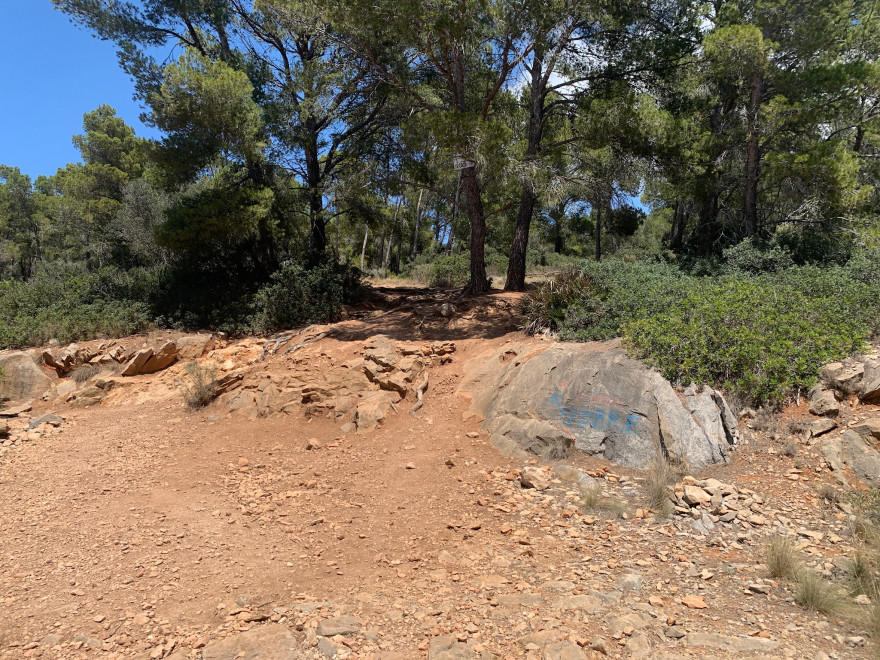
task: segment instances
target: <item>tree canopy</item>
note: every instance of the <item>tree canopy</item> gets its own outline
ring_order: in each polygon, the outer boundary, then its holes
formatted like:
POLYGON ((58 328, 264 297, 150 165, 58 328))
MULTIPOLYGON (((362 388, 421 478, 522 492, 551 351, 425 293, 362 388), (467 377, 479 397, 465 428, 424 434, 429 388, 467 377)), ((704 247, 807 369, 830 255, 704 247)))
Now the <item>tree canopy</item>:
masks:
POLYGON ((237 286, 268 281, 287 261, 313 268, 338 260, 380 273, 412 271, 436 259, 467 260, 467 291, 487 292, 490 271, 511 290, 524 289, 527 266, 550 255, 603 256, 623 249, 690 264, 710 263, 743 241, 786 252, 795 263, 841 262, 860 246, 878 241, 880 114, 879 24, 876 1, 686 0, 276 0, 52 0, 76 24, 117 45, 120 62, 160 139, 143 141, 106 105, 85 114, 82 134, 72 138, 83 159, 34 182, 10 164, 0 167, 0 267, 4 278, 30 280, 42 269, 175 268, 207 286, 223 270, 236 272, 237 286))

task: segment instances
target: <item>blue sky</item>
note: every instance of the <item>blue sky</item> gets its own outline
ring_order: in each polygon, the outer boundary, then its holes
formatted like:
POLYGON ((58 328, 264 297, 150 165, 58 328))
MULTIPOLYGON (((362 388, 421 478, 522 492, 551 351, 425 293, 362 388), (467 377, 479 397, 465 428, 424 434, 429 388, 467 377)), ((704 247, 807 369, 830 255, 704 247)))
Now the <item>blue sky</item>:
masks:
POLYGON ((96 39, 88 32, 71 23, 67 16, 55 10, 49 0, 12 0, 4 4, 0 33, 0 164, 15 166, 33 177, 42 174, 50 175, 68 163, 79 161, 79 153, 71 143, 71 136, 82 132, 82 116, 105 102, 114 107, 119 115, 141 136, 154 136, 155 132, 142 125, 138 118, 142 109, 132 100, 133 84, 118 65, 113 44, 96 39))

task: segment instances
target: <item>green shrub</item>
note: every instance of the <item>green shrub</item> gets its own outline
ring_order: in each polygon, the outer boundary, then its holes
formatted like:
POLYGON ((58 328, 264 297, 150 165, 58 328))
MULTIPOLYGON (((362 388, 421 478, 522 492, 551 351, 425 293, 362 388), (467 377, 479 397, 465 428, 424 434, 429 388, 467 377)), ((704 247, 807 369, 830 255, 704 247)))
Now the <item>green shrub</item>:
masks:
POLYGON ((256 314, 253 326, 256 331, 269 332, 315 322, 327 322, 338 316, 344 303, 353 303, 360 295, 360 273, 355 268, 333 263, 309 270, 288 261, 282 268, 271 276, 271 282, 259 290, 255 297, 256 314))
POLYGON ((783 284, 772 285, 761 279, 718 280, 692 290, 684 300, 661 313, 628 323, 623 328, 627 343, 637 355, 660 369, 669 380, 685 383, 709 383, 759 403, 783 400, 795 390, 805 390, 812 386, 822 365, 841 358, 861 348, 866 338, 866 330, 855 314, 842 315, 833 303, 824 298, 810 298, 794 287, 783 284))
POLYGON ((552 281, 535 288, 529 293, 524 304, 525 327, 537 330, 547 327, 559 332, 561 339, 577 341, 603 340, 618 336, 624 323, 664 311, 683 298, 698 280, 683 274, 673 266, 664 264, 629 263, 612 259, 597 263, 591 261, 583 262, 579 268, 566 269, 552 281))
POLYGON ((577 268, 566 269, 552 281, 535 288, 527 295, 523 309, 525 326, 531 333, 550 327, 564 340, 589 341, 624 336, 634 353, 658 367, 670 380, 711 384, 754 404, 775 403, 814 384, 820 366, 859 350, 870 335, 880 335, 880 307, 876 303, 876 291, 880 284, 879 253, 866 251, 855 255, 844 267, 784 266, 791 261, 781 247, 762 252, 752 243, 728 252, 727 274, 698 277, 665 263, 630 263, 614 259, 583 263, 577 268))
POLYGON ((106 288, 113 275, 110 271, 89 274, 72 272, 42 273, 29 282, 11 281, 0 282, 0 348, 17 348, 42 344, 53 338, 65 343, 105 336, 121 336, 142 331, 148 327, 150 319, 149 308, 145 302, 127 298, 108 300, 106 288))
POLYGON ((564 326, 568 310, 581 303, 581 301, 595 299, 603 293, 598 287, 595 280, 578 268, 567 267, 551 281, 543 283, 531 291, 525 298, 523 312, 526 322, 525 329, 530 335, 546 329, 559 330, 564 326))
POLYGON ((723 255, 729 271, 750 274, 755 274, 775 272, 794 266, 794 261, 790 252, 777 244, 750 238, 724 251, 723 255))
MULTIPOLYGON (((468 252, 454 255, 438 254, 421 254, 411 266, 407 274, 417 283, 428 286, 445 288, 466 286, 470 279, 470 258, 468 252)), ((486 248, 485 259, 487 277, 494 278, 503 278, 507 271, 508 259, 492 248, 486 248)))

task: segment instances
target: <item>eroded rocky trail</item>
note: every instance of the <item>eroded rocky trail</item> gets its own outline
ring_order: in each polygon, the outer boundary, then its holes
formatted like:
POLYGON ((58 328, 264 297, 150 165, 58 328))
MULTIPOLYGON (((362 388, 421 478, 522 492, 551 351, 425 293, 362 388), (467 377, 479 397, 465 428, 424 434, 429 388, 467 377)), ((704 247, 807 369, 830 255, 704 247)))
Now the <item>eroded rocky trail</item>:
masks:
MULTIPOLYGON (((794 602, 790 586, 770 579, 763 561, 768 537, 791 535, 806 563, 829 575, 841 570, 853 544, 845 502, 823 504, 816 487, 838 482, 826 463, 818 434, 770 430, 744 419, 729 461, 680 477, 670 492, 673 513, 667 518, 648 510, 644 470, 620 467, 599 456, 559 450, 560 439, 537 433, 549 459, 498 449, 499 436, 520 442, 509 426, 489 432, 458 389, 484 357, 552 345, 516 332, 515 298, 501 295, 464 303, 430 292, 385 293, 377 309, 359 309, 348 321, 279 337, 284 341, 207 339, 195 356, 225 391, 201 412, 187 411, 181 391, 186 359, 151 374, 120 376, 106 370, 79 384, 48 371, 52 392, 9 419, 10 432, 0 456, 0 657, 249 660, 308 658, 414 659, 519 658, 533 659, 727 657, 856 658, 870 655, 866 632, 846 621, 805 610, 794 602), (418 387, 427 378, 423 406, 415 411, 418 387)), ((192 346, 170 335, 82 345, 98 363, 118 347, 127 359, 148 347, 192 346)), ((880 416, 876 405, 859 405, 859 420, 880 416)), ((538 408, 531 420, 559 428, 538 408)), ((786 415, 807 417, 807 403, 786 415)))

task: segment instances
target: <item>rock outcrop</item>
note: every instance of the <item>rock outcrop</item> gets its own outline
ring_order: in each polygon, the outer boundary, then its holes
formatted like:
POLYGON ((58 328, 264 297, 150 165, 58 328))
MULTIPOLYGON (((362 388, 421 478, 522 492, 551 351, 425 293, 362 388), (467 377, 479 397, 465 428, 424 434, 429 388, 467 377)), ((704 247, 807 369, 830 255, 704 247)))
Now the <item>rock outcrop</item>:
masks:
POLYGON ((307 417, 327 417, 338 421, 345 432, 376 430, 392 411, 398 411, 397 404, 416 391, 423 372, 434 364, 448 362, 456 346, 449 341, 430 344, 400 344, 380 334, 365 343, 362 357, 317 372, 308 366, 301 370, 295 369, 282 377, 263 376, 245 379, 235 390, 219 397, 219 402, 229 413, 244 413, 259 417, 277 414, 303 414, 307 417))
POLYGON ((127 362, 122 372, 122 376, 133 376, 145 374, 152 374, 167 368, 176 362, 179 352, 176 343, 172 341, 164 343, 159 349, 148 348, 140 350, 133 355, 127 362))
POLYGON ((865 365, 863 375, 859 385, 859 395, 861 400, 866 403, 880 403, 880 359, 868 361, 865 365))
POLYGON ((694 468, 727 461, 730 449, 739 440, 735 419, 721 395, 710 388, 688 388, 683 402, 665 379, 636 360, 629 358, 617 342, 581 344, 557 343, 548 348, 531 345, 514 345, 479 357, 470 364, 459 391, 472 399, 472 411, 484 417, 483 426, 495 446, 509 454, 524 451, 558 459, 575 450, 627 466, 642 468, 663 457, 674 461, 685 461, 694 468))
POLYGON ((818 416, 832 416, 837 415, 840 411, 840 407, 834 392, 824 387, 820 384, 816 384, 809 392, 810 400, 810 405, 809 412, 818 416))
POLYGON ((30 353, 20 352, 13 352, 0 356, 0 367, 3 371, 4 376, 0 382, 0 398, 15 401, 40 398, 51 388, 51 380, 36 363, 30 353))
POLYGON ((864 403, 880 403, 880 359, 875 351, 871 356, 859 358, 848 358, 840 362, 831 363, 824 366, 820 372, 820 378, 824 387, 816 386, 821 389, 827 388, 836 391, 840 398, 855 395, 864 403))

